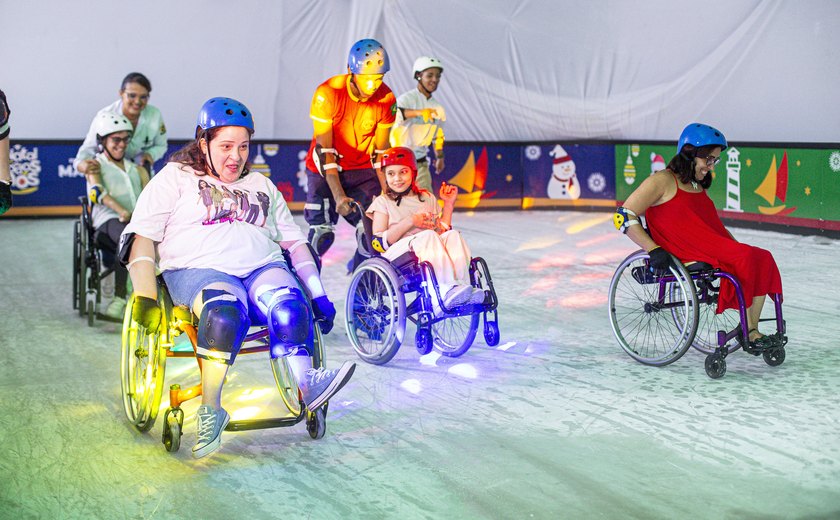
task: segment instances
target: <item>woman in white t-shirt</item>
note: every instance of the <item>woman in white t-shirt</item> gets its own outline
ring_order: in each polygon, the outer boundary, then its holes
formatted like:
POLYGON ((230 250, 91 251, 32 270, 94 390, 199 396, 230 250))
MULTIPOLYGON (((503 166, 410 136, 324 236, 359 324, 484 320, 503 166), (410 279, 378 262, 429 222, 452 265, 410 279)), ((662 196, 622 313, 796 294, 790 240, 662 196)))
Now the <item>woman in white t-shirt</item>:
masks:
POLYGON ((306 341, 315 316, 324 335, 332 328, 335 311, 325 292, 303 232, 295 222, 280 192, 265 175, 248 171, 247 163, 254 126, 252 114, 241 102, 228 98, 213 98, 205 102, 199 114, 195 140, 172 156, 172 160, 152 179, 142 193, 123 237, 123 259, 128 252, 128 266, 136 296, 132 311, 133 320, 154 333, 160 325, 155 268, 155 256, 174 304, 188 306, 199 318, 196 354, 202 363, 202 403, 197 412, 198 442, 193 448, 194 457, 203 457, 219 448, 221 435, 230 417, 221 406, 221 392, 226 373, 238 353, 253 316, 267 323, 272 355, 295 354, 289 358, 305 403, 311 412, 320 407, 350 379, 356 364, 346 362, 339 370, 313 369, 306 341), (287 250, 302 287, 286 265, 281 248, 287 250), (251 207, 247 217, 239 209, 246 203, 251 207), (303 291, 311 298, 311 308, 303 291))
POLYGON ((381 160, 381 165, 386 177, 387 191, 373 201, 365 213, 373 219, 374 245, 386 259, 393 260, 408 251, 413 251, 420 261, 428 261, 434 269, 443 303, 448 308, 471 303, 480 303, 484 301, 484 292, 469 285, 470 250, 459 232, 451 228, 451 219, 457 194, 457 187, 443 183, 439 193, 444 206, 441 213, 434 196, 416 185, 417 169, 414 153, 408 147, 394 147, 386 151, 381 160))

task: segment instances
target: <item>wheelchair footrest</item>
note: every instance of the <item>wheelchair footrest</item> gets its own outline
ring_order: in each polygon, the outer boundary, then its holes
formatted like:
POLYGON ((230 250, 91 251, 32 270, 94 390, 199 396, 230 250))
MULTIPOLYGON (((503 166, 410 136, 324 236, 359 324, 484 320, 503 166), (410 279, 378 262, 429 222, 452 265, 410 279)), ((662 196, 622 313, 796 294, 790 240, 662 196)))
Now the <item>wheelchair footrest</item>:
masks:
POLYGON ((306 413, 305 408, 300 415, 293 417, 254 419, 235 421, 230 421, 224 431, 246 431, 251 430, 293 426, 302 421, 306 413))
POLYGON ((770 352, 779 349, 784 348, 788 341, 788 337, 783 334, 778 332, 773 334, 764 336, 770 339, 767 345, 759 346, 752 342, 742 343, 744 351, 753 355, 758 356, 766 352, 770 352))

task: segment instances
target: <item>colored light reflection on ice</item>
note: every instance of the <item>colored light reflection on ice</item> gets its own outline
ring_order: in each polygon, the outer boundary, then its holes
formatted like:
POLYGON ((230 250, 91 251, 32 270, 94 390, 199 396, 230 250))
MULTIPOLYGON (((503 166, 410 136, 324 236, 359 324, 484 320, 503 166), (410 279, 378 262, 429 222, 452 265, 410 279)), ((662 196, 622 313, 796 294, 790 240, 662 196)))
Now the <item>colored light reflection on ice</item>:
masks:
POLYGON ((550 237, 539 237, 525 242, 521 244, 516 248, 515 252, 538 249, 544 249, 558 244, 562 242, 562 238, 550 237))
POLYGON ((565 297, 552 299, 546 302, 546 308, 553 308, 559 307, 569 309, 581 309, 601 307, 607 305, 607 295, 605 291, 597 291, 593 290, 591 291, 578 292, 565 297))
POLYGON ((602 223, 613 219, 613 215, 599 215, 601 216, 594 217, 577 222, 568 227, 566 231, 567 234, 576 234, 585 231, 590 228, 602 224, 602 223))
POLYGON ((238 408, 232 411, 231 416, 232 420, 236 421, 245 420, 251 419, 257 416, 261 412, 262 408, 255 406, 250 406, 248 407, 238 408))
POLYGON ((401 388, 413 394, 419 394, 422 390, 422 385, 420 381, 416 379, 410 379, 403 381, 400 385, 401 388))
POLYGON ((433 350, 429 353, 425 355, 420 356, 419 361, 422 365, 429 366, 436 366, 438 360, 442 355, 438 352, 433 350))
POLYGON ((578 260, 572 254, 554 254, 552 255, 548 255, 535 262, 528 265, 528 270, 538 270, 561 267, 567 267, 575 264, 578 260))
POLYGON ((620 233, 610 233, 598 235, 588 239, 579 241, 576 243, 576 247, 581 248, 587 247, 599 244, 620 238, 622 237, 620 233))
POLYGON ((478 373, 476 369, 473 365, 465 363, 461 363, 453 366, 449 368, 448 372, 455 375, 465 378, 472 379, 477 379, 478 373))
POLYGON ((278 391, 274 388, 259 388, 255 389, 248 389, 244 390, 240 396, 235 400, 242 402, 247 401, 251 401, 266 398, 274 395, 278 391))

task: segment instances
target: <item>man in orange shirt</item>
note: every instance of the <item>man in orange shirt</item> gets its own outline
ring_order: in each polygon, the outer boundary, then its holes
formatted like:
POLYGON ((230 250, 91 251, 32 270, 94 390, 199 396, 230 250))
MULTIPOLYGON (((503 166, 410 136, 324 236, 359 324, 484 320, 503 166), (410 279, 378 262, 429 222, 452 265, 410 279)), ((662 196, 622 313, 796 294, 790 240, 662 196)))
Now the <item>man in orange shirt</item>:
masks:
POLYGON ((357 226, 362 216, 353 205, 354 200, 366 209, 375 197, 385 189, 385 181, 379 165, 380 155, 388 148, 390 128, 395 123, 396 99, 390 88, 383 83, 383 77, 390 67, 387 53, 378 41, 371 39, 357 41, 350 49, 348 60, 348 73, 332 77, 320 85, 315 91, 310 112, 314 128, 314 135, 306 160, 308 191, 304 214, 310 227, 308 239, 319 255, 323 255, 334 241, 333 227, 341 214, 350 224, 357 226))

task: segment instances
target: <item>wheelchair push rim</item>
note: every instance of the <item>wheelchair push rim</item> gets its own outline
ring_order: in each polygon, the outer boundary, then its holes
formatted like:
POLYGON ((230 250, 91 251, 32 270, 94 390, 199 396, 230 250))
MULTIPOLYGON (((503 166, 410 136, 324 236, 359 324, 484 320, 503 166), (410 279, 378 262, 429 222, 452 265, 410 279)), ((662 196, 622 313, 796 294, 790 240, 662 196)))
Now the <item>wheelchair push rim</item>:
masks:
MULTIPOLYGON (((299 416, 302 410, 301 395, 293 372, 289 362, 289 356, 269 356, 272 371, 281 399, 289 413, 294 416, 299 416)), ((326 362, 322 335, 319 326, 313 323, 313 349, 312 364, 313 368, 324 367, 326 362)))
POLYGON ((399 277, 393 267, 385 260, 377 257, 366 260, 355 271, 349 287, 345 304, 345 327, 354 349, 361 359, 369 363, 381 365, 386 363, 392 359, 402 344, 406 327, 406 306, 405 297, 400 289, 399 277))
POLYGON ((641 250, 631 254, 623 260, 613 275, 609 290, 609 312, 611 325, 616 339, 623 350, 638 362, 653 366, 663 366, 678 360, 691 345, 696 332, 698 319, 697 298, 691 278, 685 267, 675 258, 668 274, 657 276, 651 275, 648 266, 649 255, 641 250), (678 290, 670 289, 676 283, 678 290), (679 294, 680 299, 674 299, 679 294))
POLYGON ((163 319, 158 334, 148 334, 144 328, 132 320, 131 313, 133 298, 126 307, 123 323, 121 365, 121 387, 125 414, 129 422, 140 431, 148 431, 154 424, 158 413, 163 392, 166 356, 166 341, 168 333, 168 315, 165 306, 161 303, 163 319))

